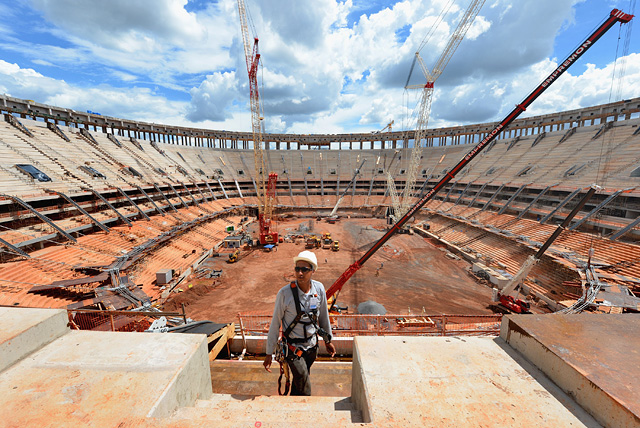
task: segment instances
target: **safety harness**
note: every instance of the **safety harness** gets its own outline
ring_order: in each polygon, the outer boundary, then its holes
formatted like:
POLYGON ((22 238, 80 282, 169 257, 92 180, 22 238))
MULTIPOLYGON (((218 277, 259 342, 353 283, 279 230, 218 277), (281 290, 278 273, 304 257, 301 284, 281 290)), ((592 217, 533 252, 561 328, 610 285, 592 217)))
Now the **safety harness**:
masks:
POLYGON ((315 329, 315 333, 316 337, 318 333, 317 316, 317 308, 308 313, 302 309, 296 283, 291 281, 290 286, 293 296, 297 313, 294 319, 283 333, 276 348, 276 359, 280 366, 280 374, 278 380, 278 391, 279 395, 288 395, 290 388, 290 370, 286 360, 286 355, 290 352, 298 357, 302 357, 303 351, 292 344, 307 342, 312 336, 307 336, 307 325, 314 325, 315 329), (289 336, 293 329, 299 323, 304 326, 304 338, 290 338, 289 336), (285 387, 283 394, 281 390, 281 383, 283 375, 285 376, 285 387), (301 319, 305 313, 310 321, 302 321, 301 319))

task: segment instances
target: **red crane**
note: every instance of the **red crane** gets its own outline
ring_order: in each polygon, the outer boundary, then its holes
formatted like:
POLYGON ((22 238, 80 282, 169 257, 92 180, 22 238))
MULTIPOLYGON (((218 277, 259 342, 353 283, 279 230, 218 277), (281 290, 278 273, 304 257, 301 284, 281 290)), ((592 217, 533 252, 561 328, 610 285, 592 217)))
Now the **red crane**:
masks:
POLYGON ((259 90, 257 75, 258 68, 260 61, 260 54, 258 48, 258 37, 253 35, 253 46, 251 46, 246 5, 243 0, 237 0, 247 69, 249 79, 253 145, 256 180, 255 184, 258 202, 259 240, 261 245, 278 243, 278 234, 272 222, 273 206, 276 194, 275 189, 277 181, 277 174, 273 172, 268 174, 269 179, 265 180, 265 165, 262 145, 263 143, 262 120, 259 90))
POLYGON ((603 35, 616 23, 627 23, 634 17, 617 9, 613 9, 607 19, 545 79, 519 104, 476 146, 468 153, 432 188, 392 226, 390 230, 384 235, 359 259, 348 267, 326 292, 328 301, 332 309, 337 299, 337 295, 344 285, 378 249, 379 249, 421 208, 430 200, 505 129, 514 120, 574 63, 603 35))

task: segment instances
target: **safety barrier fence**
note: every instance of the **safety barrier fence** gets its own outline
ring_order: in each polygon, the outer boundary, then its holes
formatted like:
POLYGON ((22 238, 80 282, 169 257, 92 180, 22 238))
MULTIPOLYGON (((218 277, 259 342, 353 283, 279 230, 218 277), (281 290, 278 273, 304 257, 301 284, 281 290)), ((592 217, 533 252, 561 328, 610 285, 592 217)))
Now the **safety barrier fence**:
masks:
POLYGON ((177 312, 133 311, 116 311, 76 309, 78 310, 68 310, 69 325, 72 329, 100 331, 139 332, 145 331, 150 327, 154 320, 163 316, 169 318, 173 317, 185 320, 185 314, 177 312))
MULTIPOLYGON (((344 315, 329 315, 334 337, 370 336, 399 335, 440 336, 499 336, 502 314, 488 315, 398 315, 389 314, 383 315, 344 315)), ((271 320, 271 315, 238 314, 240 333, 244 336, 256 336, 267 335, 271 320)))

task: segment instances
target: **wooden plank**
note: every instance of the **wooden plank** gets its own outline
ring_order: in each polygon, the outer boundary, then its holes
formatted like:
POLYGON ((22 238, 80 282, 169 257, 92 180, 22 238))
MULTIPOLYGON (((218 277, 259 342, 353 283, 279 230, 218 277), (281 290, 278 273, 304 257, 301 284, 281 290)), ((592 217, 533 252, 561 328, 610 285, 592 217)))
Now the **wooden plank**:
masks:
POLYGON ((210 343, 219 338, 218 342, 215 345, 209 353, 209 361, 215 360, 217 356, 230 339, 235 335, 235 323, 232 322, 226 326, 209 336, 208 341, 210 343))

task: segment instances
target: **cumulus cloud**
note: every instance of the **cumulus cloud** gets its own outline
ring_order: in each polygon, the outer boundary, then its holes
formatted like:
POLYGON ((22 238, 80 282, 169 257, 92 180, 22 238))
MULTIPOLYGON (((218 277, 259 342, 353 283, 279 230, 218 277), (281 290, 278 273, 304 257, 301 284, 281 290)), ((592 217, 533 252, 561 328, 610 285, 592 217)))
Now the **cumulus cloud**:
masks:
POLYGON ((185 46, 201 39, 205 31, 196 18, 196 14, 188 13, 184 8, 188 0, 110 0, 106 2, 99 2, 67 0, 31 0, 31 4, 43 13, 47 20, 53 23, 67 35, 72 35, 81 40, 117 50, 133 52, 142 48, 153 49, 157 43, 168 43, 185 46))
POLYGON ((146 88, 130 88, 125 91, 107 86, 102 86, 91 88, 82 88, 70 85, 66 82, 48 77, 28 68, 21 68, 17 65, 0 60, 0 91, 9 95, 23 98, 36 100, 41 103, 69 108, 80 111, 92 110, 107 115, 157 123, 166 122, 165 117, 174 117, 176 111, 186 107, 178 103, 171 103, 163 97, 159 96, 146 88))
POLYGON ((229 63, 228 42, 237 32, 236 22, 228 18, 227 13, 234 11, 229 0, 203 9, 196 14, 185 9, 188 0, 113 0, 102 2, 78 2, 71 0, 29 0, 29 4, 48 21, 48 26, 38 30, 65 42, 65 47, 43 44, 23 44, 15 49, 41 57, 49 56, 50 61, 63 65, 90 63, 120 68, 127 75, 144 73, 153 83, 174 89, 189 90, 190 86, 182 84, 181 78, 184 74, 205 73, 228 67, 229 63))
MULTIPOLYGON (((82 110, 89 109, 116 116, 157 122, 246 131, 251 129, 248 80, 235 0, 219 0, 195 8, 185 0, 114 0, 99 2, 64 0, 16 0, 31 6, 30 14, 0 15, 0 53, 8 55, 0 65, 0 90, 20 97, 82 110)), ((407 92, 403 89, 416 50, 449 0, 390 0, 319 0, 311 2, 286 2, 282 0, 246 0, 260 40, 262 62, 260 86, 267 132, 353 132, 378 130, 394 119, 396 129, 415 126, 411 119, 421 91, 407 92)), ((485 5, 436 84, 429 127, 496 120, 526 95, 533 85, 553 69, 558 59, 552 58, 556 35, 572 25, 580 0, 541 0, 512 7, 511 0, 490 0, 485 5)), ((575 68, 529 109, 526 114, 545 113, 609 101, 603 82, 611 76, 613 64, 575 68)), ((421 54, 429 68, 441 54, 467 4, 463 2, 446 11, 442 24, 434 30, 421 54)), ((625 86, 625 98, 638 94, 638 56, 630 54, 626 74, 636 80, 625 86)), ((418 68, 414 69, 414 83, 425 81, 418 68)))
POLYGON ((193 122, 200 122, 205 120, 222 121, 226 118, 230 117, 231 113, 227 108, 232 104, 233 100, 238 98, 238 93, 236 89, 237 76, 235 72, 227 72, 208 75, 198 88, 191 89, 191 102, 187 110, 187 119, 193 122))

